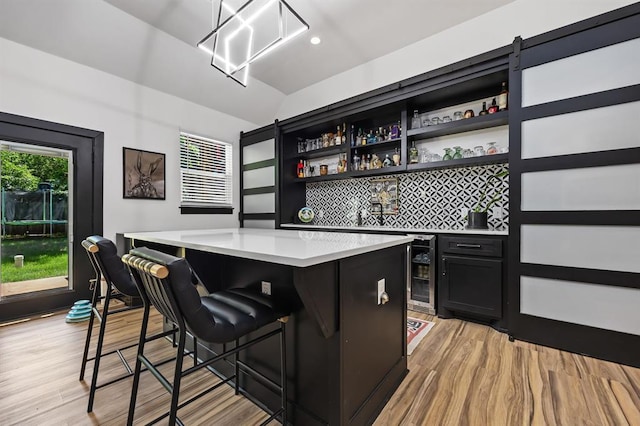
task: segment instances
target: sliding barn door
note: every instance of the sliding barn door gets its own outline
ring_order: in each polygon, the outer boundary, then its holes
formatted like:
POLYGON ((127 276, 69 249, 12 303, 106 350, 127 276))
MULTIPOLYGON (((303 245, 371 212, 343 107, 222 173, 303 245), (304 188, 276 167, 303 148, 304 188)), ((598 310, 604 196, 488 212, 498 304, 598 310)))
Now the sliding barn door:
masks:
POLYGON ((268 228, 272 229, 276 227, 277 185, 277 172, 275 132, 275 125, 271 125, 250 132, 241 134, 240 143, 241 175, 240 226, 250 228, 268 228))
POLYGON ((516 338, 640 367, 640 16, 637 4, 521 43, 516 40, 511 62, 510 89, 510 159, 511 207, 510 246, 514 251, 510 259, 510 333, 516 338))

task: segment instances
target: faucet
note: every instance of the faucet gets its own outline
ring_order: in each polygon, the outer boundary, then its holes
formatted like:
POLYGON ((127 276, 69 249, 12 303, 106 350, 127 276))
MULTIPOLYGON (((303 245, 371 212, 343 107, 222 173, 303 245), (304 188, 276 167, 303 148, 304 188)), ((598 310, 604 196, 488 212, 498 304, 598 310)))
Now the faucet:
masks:
POLYGON ((374 211, 373 206, 378 206, 379 208, 378 210, 380 214, 379 213, 378 221, 380 226, 382 226, 384 225, 383 214, 383 205, 379 202, 371 202, 372 210, 372 214, 375 210, 374 211))

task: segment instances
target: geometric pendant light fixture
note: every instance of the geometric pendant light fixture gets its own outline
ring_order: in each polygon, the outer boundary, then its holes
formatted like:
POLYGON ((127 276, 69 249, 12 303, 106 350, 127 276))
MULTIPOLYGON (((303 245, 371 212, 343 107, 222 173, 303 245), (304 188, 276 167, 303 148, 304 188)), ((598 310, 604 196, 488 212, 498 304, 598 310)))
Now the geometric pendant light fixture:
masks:
POLYGON ((303 32, 309 29, 309 25, 283 0, 212 0, 212 12, 214 29, 210 32, 196 45, 211 55, 211 65, 246 88, 249 74, 249 65, 303 32))

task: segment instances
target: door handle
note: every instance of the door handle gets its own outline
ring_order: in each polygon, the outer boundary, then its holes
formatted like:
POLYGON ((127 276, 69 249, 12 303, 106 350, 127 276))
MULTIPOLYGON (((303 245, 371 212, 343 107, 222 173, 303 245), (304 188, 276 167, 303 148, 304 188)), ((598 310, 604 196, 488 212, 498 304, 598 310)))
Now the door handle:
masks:
POLYGON ((443 258, 443 264, 442 275, 445 276, 446 274, 446 263, 447 259, 445 258, 443 258))
POLYGON ((482 247, 480 244, 470 244, 462 243, 458 243, 457 242, 456 247, 461 248, 478 248, 478 249, 482 247))

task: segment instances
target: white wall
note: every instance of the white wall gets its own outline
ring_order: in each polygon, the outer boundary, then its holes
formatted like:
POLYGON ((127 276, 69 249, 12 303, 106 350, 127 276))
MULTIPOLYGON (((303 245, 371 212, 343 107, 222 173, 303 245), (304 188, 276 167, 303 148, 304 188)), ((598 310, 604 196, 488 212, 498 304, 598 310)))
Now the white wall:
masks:
POLYGON ((384 56, 334 76, 287 96, 275 116, 281 120, 417 75, 512 43, 514 38, 519 35, 525 39, 602 13, 634 3, 636 0, 518 0, 514 2, 384 56))
POLYGON ((234 170, 239 170, 237 150, 239 131, 255 129, 257 125, 146 87, 100 71, 0 38, 0 111, 96 130, 104 132, 104 236, 114 239, 116 232, 237 226, 239 184, 238 173, 234 175, 234 215, 179 215, 179 151, 178 134, 180 129, 205 136, 234 143, 234 170), (122 196, 122 146, 166 153, 166 200, 125 200, 122 196))

